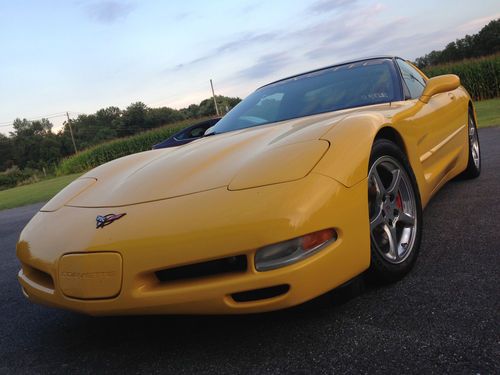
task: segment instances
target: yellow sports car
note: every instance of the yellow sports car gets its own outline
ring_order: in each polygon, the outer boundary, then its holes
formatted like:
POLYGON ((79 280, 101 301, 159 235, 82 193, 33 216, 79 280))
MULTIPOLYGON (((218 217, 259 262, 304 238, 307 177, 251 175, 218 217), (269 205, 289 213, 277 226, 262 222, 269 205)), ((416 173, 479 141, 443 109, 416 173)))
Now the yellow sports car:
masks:
POLYGON ((181 146, 138 153, 109 162, 81 176, 49 201, 22 231, 16 252, 22 266, 18 276, 24 295, 33 302, 95 315, 130 314, 198 314, 253 313, 290 307, 319 296, 366 271, 374 279, 393 282, 407 273, 417 260, 422 230, 422 210, 439 188, 454 176, 477 177, 482 169, 474 109, 471 99, 455 74, 428 78, 410 63, 399 58, 386 56, 347 62, 276 81, 256 90, 198 139, 181 146))

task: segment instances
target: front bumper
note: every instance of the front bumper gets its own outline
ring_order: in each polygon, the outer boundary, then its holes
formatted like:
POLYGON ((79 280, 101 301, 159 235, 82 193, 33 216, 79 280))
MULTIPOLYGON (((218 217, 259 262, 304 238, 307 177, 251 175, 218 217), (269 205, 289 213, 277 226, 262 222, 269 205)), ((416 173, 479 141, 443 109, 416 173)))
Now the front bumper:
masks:
POLYGON ((313 173, 298 181, 238 191, 228 191, 226 187, 171 199, 120 207, 104 208, 85 208, 65 206, 54 212, 39 212, 22 232, 17 248, 17 254, 22 266, 18 276, 25 295, 34 302, 94 315, 143 314, 205 314, 250 313, 280 309, 299 304, 327 292, 362 272, 369 266, 369 230, 366 180, 348 189, 327 176, 313 173), (255 249, 326 228, 336 228, 338 240, 311 257, 289 266, 266 272, 255 271, 254 260, 255 249), (246 271, 178 281, 160 281, 154 272, 164 269, 245 254, 249 263, 246 271), (115 269, 113 275, 114 289, 109 286, 111 271, 97 266, 100 262, 88 262, 76 272, 63 267, 62 259, 72 254, 117 254, 120 258, 120 270, 115 269), (290 286, 284 293, 274 297, 238 303, 232 296, 237 293, 280 285, 290 286), (96 215, 125 212, 127 216, 102 229, 95 229, 96 215), (75 283, 74 275, 81 278, 95 278, 83 284, 75 283), (66 292, 68 274, 72 278, 72 293, 66 292))

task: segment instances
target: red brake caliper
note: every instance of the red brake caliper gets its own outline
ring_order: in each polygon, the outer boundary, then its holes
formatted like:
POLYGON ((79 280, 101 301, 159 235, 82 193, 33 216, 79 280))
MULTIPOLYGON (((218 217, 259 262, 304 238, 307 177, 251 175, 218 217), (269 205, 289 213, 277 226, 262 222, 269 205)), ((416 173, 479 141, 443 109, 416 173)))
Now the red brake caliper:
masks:
POLYGON ((399 191, 398 194, 396 198, 396 204, 400 211, 401 210, 403 209, 402 203, 401 194, 399 191))

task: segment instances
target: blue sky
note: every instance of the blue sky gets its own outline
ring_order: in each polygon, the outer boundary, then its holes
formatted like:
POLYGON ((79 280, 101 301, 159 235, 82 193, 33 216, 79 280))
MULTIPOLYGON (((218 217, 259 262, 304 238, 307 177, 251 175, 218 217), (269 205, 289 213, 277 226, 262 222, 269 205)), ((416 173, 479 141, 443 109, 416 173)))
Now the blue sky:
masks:
MULTIPOLYGON (((490 20, 500 17, 500 2, 496 0, 422 0, 418 1, 368 0, 265 0, 207 0, 163 1, 116 0, 14 1, 0 0, 0 132, 7 134, 12 128, 7 124, 17 117, 32 119, 68 111, 74 116, 78 113, 91 113, 101 108, 113 105, 122 108, 135 101, 142 101, 152 107, 167 106, 178 108, 200 101, 210 95, 209 79, 213 78, 216 94, 244 97, 260 85, 287 75, 327 65, 351 58, 377 54, 394 54, 413 59, 433 50, 443 48, 448 42, 476 32, 490 20)), ((63 122, 63 117, 54 117, 50 119, 58 127, 63 122)))

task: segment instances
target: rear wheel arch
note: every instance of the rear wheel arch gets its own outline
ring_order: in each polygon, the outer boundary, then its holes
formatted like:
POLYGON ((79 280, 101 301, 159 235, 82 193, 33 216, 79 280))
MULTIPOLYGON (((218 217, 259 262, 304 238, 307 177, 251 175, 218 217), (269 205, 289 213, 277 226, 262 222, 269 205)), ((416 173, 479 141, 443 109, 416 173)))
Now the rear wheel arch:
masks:
POLYGON ((477 125, 477 120, 474 109, 471 102, 469 102, 469 110, 467 116, 467 140, 468 160, 467 165, 465 169, 459 176, 466 179, 471 179, 479 177, 481 170, 481 162, 480 141, 478 136, 477 125))
POLYGON ((468 110, 473 116, 475 122, 477 127, 478 122, 477 121, 477 117, 475 107, 472 101, 470 100, 469 99, 468 106, 468 110))

